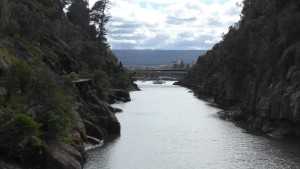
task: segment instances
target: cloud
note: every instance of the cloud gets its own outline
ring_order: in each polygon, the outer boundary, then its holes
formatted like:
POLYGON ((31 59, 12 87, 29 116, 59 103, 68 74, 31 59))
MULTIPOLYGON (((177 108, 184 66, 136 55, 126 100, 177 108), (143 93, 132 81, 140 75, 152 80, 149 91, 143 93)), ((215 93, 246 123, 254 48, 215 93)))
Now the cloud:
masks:
POLYGON ((171 24, 176 25, 184 24, 188 22, 194 22, 198 19, 196 17, 186 18, 182 18, 170 16, 169 15, 166 21, 167 24, 171 24))
MULTIPOLYGON (((112 17, 107 26, 108 32, 107 38, 109 43, 113 49, 209 49, 216 43, 221 40, 222 33, 227 33, 229 27, 238 21, 241 9, 235 5, 238 2, 242 2, 242 0, 157 0, 111 0, 111 6, 109 11, 112 17)), ((90 0, 91 5, 97 0, 90 0)))

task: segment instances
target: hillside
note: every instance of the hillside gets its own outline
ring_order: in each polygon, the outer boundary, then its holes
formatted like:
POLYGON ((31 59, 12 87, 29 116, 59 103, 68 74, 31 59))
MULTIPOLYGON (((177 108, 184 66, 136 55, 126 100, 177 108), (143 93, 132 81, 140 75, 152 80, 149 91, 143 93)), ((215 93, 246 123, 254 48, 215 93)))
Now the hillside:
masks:
POLYGON ((124 101, 130 101, 128 90, 132 89, 132 82, 125 70, 110 50, 105 37, 106 32, 105 25, 109 18, 106 11, 108 1, 97 1, 93 7, 89 10, 87 0, 50 0, 0 0, 0 153, 0 168, 53 168, 57 169, 66 168, 74 168, 79 169, 83 167, 86 157, 85 148, 91 144, 96 145, 109 134, 120 134, 120 125, 115 115, 116 110, 105 102, 124 101))
POLYGON ((204 98, 213 97, 215 102, 223 108, 230 110, 227 115, 231 115, 233 119, 247 121, 253 128, 258 129, 271 136, 282 136, 299 135, 300 105, 300 90, 299 86, 300 64, 300 2, 296 0, 275 0, 271 1, 265 0, 245 0, 243 3, 243 8, 240 21, 235 25, 229 28, 228 34, 224 35, 223 40, 206 53, 206 55, 198 59, 197 63, 181 83, 186 86, 193 88, 200 98, 204 98))
POLYGON ((113 50, 113 52, 116 56, 125 66, 128 65, 132 65, 130 66, 137 65, 163 65, 171 63, 173 60, 180 59, 186 64, 191 64, 196 62, 199 56, 203 55, 206 51, 204 50, 113 50))

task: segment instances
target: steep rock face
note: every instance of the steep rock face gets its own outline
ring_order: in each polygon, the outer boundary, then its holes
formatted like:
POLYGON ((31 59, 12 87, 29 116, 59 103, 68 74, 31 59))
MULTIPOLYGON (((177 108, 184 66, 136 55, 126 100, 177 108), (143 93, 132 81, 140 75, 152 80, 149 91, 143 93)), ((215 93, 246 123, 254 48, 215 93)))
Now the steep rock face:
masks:
POLYGON ((233 106, 240 107, 244 119, 252 124, 253 128, 262 129, 266 133, 276 132, 274 135, 284 135, 297 134, 299 119, 300 89, 299 85, 300 81, 300 64, 299 60, 300 52, 300 2, 293 0, 284 1, 276 0, 272 1, 262 0, 246 0, 243 3, 242 19, 234 26, 229 28, 229 32, 224 36, 222 41, 215 46, 203 56, 198 59, 197 63, 181 83, 182 84, 195 90, 195 93, 201 98, 213 97, 215 102, 223 108, 227 109, 233 106), (281 131, 275 132, 276 127, 281 131), (290 131, 282 131, 287 128, 290 131))
POLYGON ((45 167, 51 169, 81 169, 83 166, 84 160, 78 150, 72 146, 58 142, 48 142, 45 149, 46 157, 46 161, 45 167))
MULTIPOLYGON (((81 117, 85 120, 85 124, 94 124, 95 129, 97 129, 99 133, 112 134, 119 134, 120 132, 120 124, 117 119, 113 111, 110 111, 114 109, 113 108, 105 102, 99 100, 97 96, 95 95, 91 95, 86 101, 82 101, 83 105, 82 109, 79 110, 81 117)), ((103 138, 99 138, 97 139, 101 139, 103 138)))
MULTIPOLYGON (((44 165, 42 167, 50 169, 79 169, 83 168, 84 163, 86 159, 85 145, 90 144, 100 144, 99 140, 103 140, 108 134, 120 134, 120 124, 117 119, 113 111, 114 110, 109 104, 99 100, 98 96, 92 95, 83 95, 86 97, 77 96, 77 104, 76 109, 73 113, 75 117, 75 122, 72 129, 69 134, 69 138, 71 138, 72 142, 68 144, 56 141, 51 141, 46 143, 43 151, 39 158, 42 159, 44 165)), ((86 85, 86 89, 93 88, 88 84, 83 84, 86 85)), ((88 91, 80 91, 85 93, 88 91)), ((77 87, 75 90, 79 90, 77 87)))

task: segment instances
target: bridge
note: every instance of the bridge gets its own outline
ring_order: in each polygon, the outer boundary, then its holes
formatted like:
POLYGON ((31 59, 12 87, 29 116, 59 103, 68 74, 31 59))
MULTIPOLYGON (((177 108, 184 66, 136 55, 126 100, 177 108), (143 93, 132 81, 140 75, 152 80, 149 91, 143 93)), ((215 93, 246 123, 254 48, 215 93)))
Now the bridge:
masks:
POLYGON ((186 75, 187 71, 187 70, 180 69, 176 70, 170 70, 158 69, 156 70, 132 70, 131 72, 135 80, 155 80, 159 79, 166 80, 179 80, 183 78, 186 75))

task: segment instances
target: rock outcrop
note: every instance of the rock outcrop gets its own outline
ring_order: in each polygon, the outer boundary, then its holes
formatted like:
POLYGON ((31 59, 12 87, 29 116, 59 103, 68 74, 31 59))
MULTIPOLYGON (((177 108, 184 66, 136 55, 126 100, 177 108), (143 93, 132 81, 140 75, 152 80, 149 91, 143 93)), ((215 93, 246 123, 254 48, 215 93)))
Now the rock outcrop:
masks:
POLYGON ((50 169, 82 169, 86 159, 86 149, 85 145, 92 145, 101 144, 100 140, 103 140, 107 135, 112 134, 120 134, 120 124, 117 119, 115 115, 114 108, 108 104, 98 99, 97 95, 90 95, 84 99, 81 97, 77 97, 78 101, 77 105, 77 109, 73 112, 75 117, 75 122, 73 128, 69 134, 69 138, 73 140, 68 144, 56 141, 51 141, 46 143, 44 148, 39 156, 39 159, 42 159, 41 164, 42 167, 50 169))
POLYGON ((258 129, 271 136, 286 136, 299 134, 300 106, 300 41, 300 17, 299 2, 293 0, 287 1, 247 0, 243 2, 242 18, 236 25, 229 28, 229 32, 224 36, 222 41, 214 46, 212 50, 208 51, 204 56, 199 57, 197 63, 185 78, 180 84, 193 89, 199 98, 207 98, 212 97, 219 106, 227 110, 233 107, 238 107, 241 113, 228 113, 234 115, 238 115, 236 119, 246 121, 251 124, 254 129, 258 129))
POLYGON ((45 153, 44 151, 46 158, 45 163, 45 167, 51 169, 79 169, 83 168, 83 165, 85 161, 80 152, 74 147, 68 144, 66 144, 59 142, 48 142, 46 146, 45 147, 45 153))
POLYGON ((131 99, 128 91, 120 89, 115 89, 113 90, 112 90, 114 97, 115 95, 114 100, 116 101, 127 102, 131 101, 131 99))

